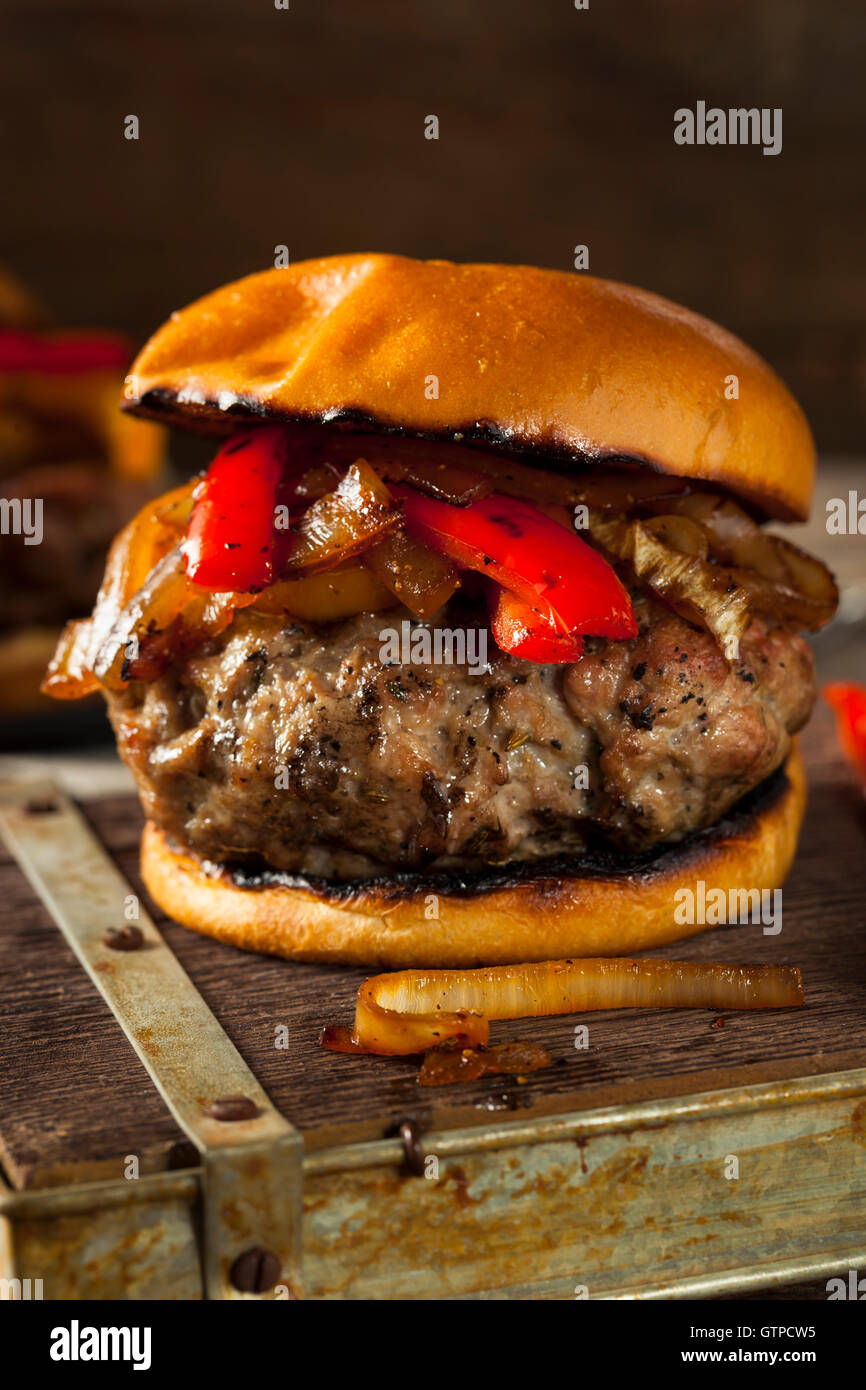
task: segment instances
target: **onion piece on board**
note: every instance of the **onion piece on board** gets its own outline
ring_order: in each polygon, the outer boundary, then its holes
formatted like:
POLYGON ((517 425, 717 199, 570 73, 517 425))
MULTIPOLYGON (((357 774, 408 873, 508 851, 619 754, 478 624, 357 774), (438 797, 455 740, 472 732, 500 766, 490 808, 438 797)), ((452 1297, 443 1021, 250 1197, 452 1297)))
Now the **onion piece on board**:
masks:
POLYGON ((352 1042, 340 1049, 388 1055, 417 1054, 458 1036, 469 1046, 485 1046, 489 1033, 489 1021, 621 1008, 674 1008, 747 1009, 803 1006, 804 996, 800 970, 787 966, 754 966, 652 959, 591 958, 463 970, 404 971, 369 977, 359 988, 352 1042))

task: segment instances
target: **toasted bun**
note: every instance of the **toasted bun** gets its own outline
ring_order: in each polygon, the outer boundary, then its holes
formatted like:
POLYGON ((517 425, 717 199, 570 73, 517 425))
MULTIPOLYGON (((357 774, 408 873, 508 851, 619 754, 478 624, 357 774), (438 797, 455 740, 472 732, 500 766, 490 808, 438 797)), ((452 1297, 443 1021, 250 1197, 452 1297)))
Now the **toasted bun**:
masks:
POLYGON ((338 891, 280 885, 241 888, 228 874, 209 875, 195 857, 171 848, 159 828, 148 822, 142 841, 142 875, 155 902, 175 921, 235 946, 307 962, 343 963, 369 967, 463 967, 642 951, 707 929, 703 924, 683 925, 675 922, 676 892, 703 880, 710 889, 774 889, 782 884, 793 858, 805 803, 805 778, 800 755, 795 747, 782 774, 766 784, 739 811, 714 830, 663 852, 648 865, 615 873, 524 875, 517 879, 480 879, 470 892, 453 893, 426 880, 354 885, 338 891), (438 916, 429 917, 434 891, 438 916))
POLYGON ((559 467, 627 459, 676 475, 720 483, 770 516, 804 519, 808 515, 814 478, 814 444, 798 404, 766 363, 734 336, 707 320, 650 293, 595 278, 521 266, 457 264, 372 254, 324 258, 254 275, 218 290, 172 316, 143 349, 127 378, 126 407, 135 412, 209 432, 228 432, 249 418, 352 424, 356 428, 467 442, 557 461, 559 467))

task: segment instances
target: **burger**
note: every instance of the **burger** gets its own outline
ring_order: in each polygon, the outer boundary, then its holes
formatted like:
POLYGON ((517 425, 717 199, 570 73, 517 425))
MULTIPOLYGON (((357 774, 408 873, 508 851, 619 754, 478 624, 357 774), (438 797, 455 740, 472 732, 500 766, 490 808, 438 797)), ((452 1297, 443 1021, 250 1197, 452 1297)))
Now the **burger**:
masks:
POLYGON ((814 445, 801 410, 767 364, 724 329, 659 297, 618 283, 527 267, 422 262, 392 255, 346 255, 266 271, 222 288, 173 315, 144 348, 125 383, 127 412, 215 438, 209 471, 145 508, 115 541, 92 617, 67 627, 44 683, 60 699, 103 689, 121 755, 136 778, 144 810, 142 876, 157 905, 179 922, 238 946, 303 960, 391 966, 467 966, 639 951, 703 928, 676 920, 677 891, 701 881, 725 892, 776 889, 794 856, 806 788, 795 739, 815 701, 814 659, 803 635, 831 619, 838 595, 828 570, 763 523, 807 518, 813 486, 814 445))
POLYGON ((119 526, 144 503, 162 461, 163 431, 120 414, 117 405, 131 352, 125 338, 102 330, 59 331, 49 326, 47 313, 14 278, 0 271, 0 523, 3 564, 0 574, 0 717, 19 723, 22 716, 57 712, 39 693, 40 681, 66 619, 86 616, 96 597, 109 545, 119 526))

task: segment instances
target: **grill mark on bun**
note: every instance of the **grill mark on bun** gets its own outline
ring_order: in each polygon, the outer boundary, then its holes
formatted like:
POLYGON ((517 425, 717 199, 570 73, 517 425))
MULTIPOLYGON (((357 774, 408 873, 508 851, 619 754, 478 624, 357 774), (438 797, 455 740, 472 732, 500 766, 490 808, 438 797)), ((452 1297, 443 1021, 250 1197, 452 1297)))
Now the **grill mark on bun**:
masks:
MULTIPOLYGON (((237 398, 228 406, 213 398, 194 403, 179 401, 179 392, 154 387, 138 400, 124 402, 122 409, 165 425, 179 427, 191 433, 220 437, 234 432, 242 420, 259 420, 302 428, 317 427, 395 439, 415 440, 435 444, 456 444, 571 477, 591 472, 596 467, 626 465, 661 476, 671 474, 662 459, 631 449, 577 449, 548 440, 542 449, 526 436, 494 426, 486 420, 435 429, 411 429, 349 406, 320 412, 284 411, 251 398, 237 398)), ((732 491, 758 520, 776 517, 784 520, 803 519, 784 499, 767 488, 763 499, 754 490, 733 487, 732 491)), ((726 481, 695 480, 708 487, 730 487, 726 481)))

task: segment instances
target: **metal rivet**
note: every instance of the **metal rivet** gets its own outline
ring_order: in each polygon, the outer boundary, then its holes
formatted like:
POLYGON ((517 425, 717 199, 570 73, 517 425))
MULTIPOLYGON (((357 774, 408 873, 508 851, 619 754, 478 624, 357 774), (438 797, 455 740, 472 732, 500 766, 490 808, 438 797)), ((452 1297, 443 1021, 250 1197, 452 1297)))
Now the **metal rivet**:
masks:
POLYGON ((105 933, 102 939, 104 945, 110 949, 122 951, 133 951, 141 949, 144 943, 144 937, 142 931, 135 925, 126 925, 121 928, 109 928, 105 933))
POLYGON ((425 1169, 425 1154, 421 1138, 421 1130, 416 1120, 408 1119, 400 1124, 398 1132, 403 1143, 406 1166, 414 1176, 423 1176, 425 1169))
POLYGON ((259 1113, 255 1104, 249 1097, 239 1095, 220 1098, 213 1101, 208 1108, 206 1113, 211 1118, 224 1122, 231 1122, 247 1120, 255 1117, 259 1113))
POLYGON ((277 1255, 257 1245, 241 1253, 232 1263, 229 1274, 230 1282, 235 1289, 244 1293, 263 1293, 273 1288, 280 1277, 281 1263, 277 1255))

